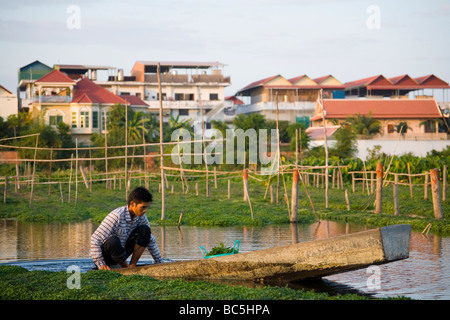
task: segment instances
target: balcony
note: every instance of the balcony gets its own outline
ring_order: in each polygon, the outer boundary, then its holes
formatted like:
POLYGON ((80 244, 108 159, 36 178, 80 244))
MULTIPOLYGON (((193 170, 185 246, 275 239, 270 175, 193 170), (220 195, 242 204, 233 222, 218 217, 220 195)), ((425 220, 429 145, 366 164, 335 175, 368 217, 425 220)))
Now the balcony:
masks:
POLYGON ((69 96, 48 95, 43 95, 45 96, 35 96, 32 100, 33 103, 70 103, 72 100, 73 99, 69 96))
MULTIPOLYGON (((196 109, 200 110, 200 102, 195 100, 196 101, 178 100, 163 100, 162 104, 164 109, 196 109)), ((212 109, 219 106, 224 104, 224 101, 216 100, 213 101, 209 100, 202 100, 201 102, 203 110, 212 109)), ((145 102, 149 105, 149 109, 155 109, 159 110, 159 100, 146 100, 145 102)))
MULTIPOLYGON (((316 102, 304 101, 300 101, 296 102, 278 102, 278 110, 281 111, 302 111, 308 113, 314 112, 316 107, 316 102)), ((277 105, 275 102, 260 102, 260 103, 241 105, 237 106, 237 114, 244 113, 249 113, 265 111, 276 111, 277 105)))
MULTIPOLYGON (((208 83, 214 84, 218 83, 225 84, 230 84, 231 81, 229 76, 225 77, 220 74, 205 74, 199 75, 177 74, 161 74, 160 79, 161 83, 183 84, 204 83, 208 83)), ((145 74, 145 82, 152 83, 158 83, 157 74, 145 74)))

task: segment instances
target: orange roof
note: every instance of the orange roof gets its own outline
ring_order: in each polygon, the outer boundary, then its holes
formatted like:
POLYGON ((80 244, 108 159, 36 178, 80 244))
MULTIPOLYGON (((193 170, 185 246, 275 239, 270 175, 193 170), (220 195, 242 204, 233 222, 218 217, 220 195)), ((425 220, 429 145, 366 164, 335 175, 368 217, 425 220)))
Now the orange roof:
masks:
POLYGON ((414 79, 417 83, 419 83, 421 87, 428 88, 449 88, 449 84, 446 82, 437 77, 432 74, 426 76, 418 77, 414 79))
POLYGON ((242 91, 255 87, 261 86, 270 81, 276 78, 281 75, 276 75, 274 76, 273 76, 256 81, 252 83, 251 83, 239 91, 242 91))
POLYGON ((43 83, 41 82, 53 83, 57 82, 62 83, 71 83, 75 84, 75 82, 64 73, 58 70, 54 70, 41 77, 40 79, 36 80, 36 83, 43 83))
POLYGON ((72 102, 77 103, 91 103, 110 104, 114 104, 118 103, 126 105, 130 105, 127 101, 114 94, 106 89, 96 84, 87 78, 83 78, 77 82, 74 88, 74 94, 72 102))
POLYGON ((137 96, 133 95, 119 95, 119 97, 127 101, 130 105, 138 106, 148 106, 148 104, 146 103, 141 99, 137 96))
POLYGON ((373 86, 382 86, 380 85, 387 86, 391 86, 392 88, 393 83, 387 79, 382 75, 378 75, 370 77, 354 81, 345 83, 344 85, 346 88, 359 87, 364 86, 368 87, 373 86))
MULTIPOLYGON (((407 99, 403 100, 389 99, 369 99, 365 100, 355 99, 324 99, 323 104, 326 111, 326 118, 331 119, 343 119, 356 114, 367 115, 371 113, 372 118, 383 119, 403 118, 420 119, 428 118, 429 119, 442 118, 443 116, 435 100, 433 99, 419 99, 415 100, 407 99)), ((318 120, 322 118, 319 114, 323 111, 316 109, 316 115, 310 120, 318 120)))
POLYGON ((427 88, 450 88, 449 84, 446 82, 433 75, 424 76, 422 77, 412 78, 406 74, 387 79, 383 75, 379 75, 345 83, 344 85, 346 89, 361 87, 365 87, 370 90, 373 89, 388 90, 405 89, 409 89, 413 90, 427 88))
MULTIPOLYGON (((320 140, 324 139, 324 127, 310 127, 305 130, 311 140, 320 140)), ((340 127, 341 126, 327 126, 326 129, 327 137, 331 137, 340 127)))

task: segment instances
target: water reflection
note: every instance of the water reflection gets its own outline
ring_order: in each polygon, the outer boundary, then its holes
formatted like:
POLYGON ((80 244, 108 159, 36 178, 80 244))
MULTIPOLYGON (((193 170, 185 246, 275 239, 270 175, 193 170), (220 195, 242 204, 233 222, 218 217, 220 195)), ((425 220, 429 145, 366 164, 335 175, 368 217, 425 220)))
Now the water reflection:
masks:
MULTIPOLYGON (((381 289, 372 291, 367 288, 367 280, 370 275, 363 269, 325 277, 322 282, 294 284, 305 288, 313 288, 317 291, 338 292, 357 292, 378 297, 385 297, 402 295, 419 299, 450 299, 450 238, 433 235, 424 236, 419 233, 413 233, 411 239, 410 258, 380 266, 381 289)), ((175 260, 203 259, 199 246, 203 246, 208 250, 222 242, 227 246, 233 246, 235 240, 240 240, 240 252, 245 252, 286 245, 294 243, 326 238, 371 229, 363 226, 326 221, 305 225, 294 225, 255 227, 223 227, 209 228, 182 226, 182 228, 153 226, 152 231, 156 238, 163 257, 175 260)), ((90 220, 78 223, 53 223, 49 224, 29 223, 20 223, 14 220, 1 219, 0 224, 0 262, 25 261, 45 260, 40 262, 40 268, 44 265, 65 268, 67 263, 79 262, 88 270, 94 266, 89 256, 90 236, 98 226, 90 220), (58 260, 65 259, 64 263, 46 260, 58 260)), ((143 261, 152 261, 151 256, 146 252, 143 257, 143 261)), ((34 262, 27 262, 24 266, 32 266, 34 262)))

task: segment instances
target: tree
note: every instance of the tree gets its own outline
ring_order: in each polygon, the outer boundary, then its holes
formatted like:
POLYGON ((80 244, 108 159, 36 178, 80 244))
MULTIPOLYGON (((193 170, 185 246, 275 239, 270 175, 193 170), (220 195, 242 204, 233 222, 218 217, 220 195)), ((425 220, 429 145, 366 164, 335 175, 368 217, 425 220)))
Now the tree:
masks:
POLYGON ((249 129, 254 129, 258 132, 259 129, 264 129, 267 127, 265 118, 263 115, 254 113, 255 114, 247 114, 249 115, 242 114, 238 114, 233 120, 233 124, 237 129, 241 129, 245 131, 249 129))
POLYGON ((335 147, 330 149, 330 154, 336 156, 340 158, 349 158, 353 157, 357 150, 356 143, 356 136, 349 123, 344 122, 338 130, 334 134, 336 141, 335 147))
POLYGON ((407 131, 409 129, 411 130, 412 128, 408 126, 406 122, 400 122, 396 125, 394 125, 390 132, 396 132, 402 134, 400 135, 404 135, 407 131))
POLYGON ((192 137, 193 135, 193 130, 189 123, 190 119, 185 119, 180 121, 179 116, 178 114, 175 118, 171 113, 170 115, 168 125, 164 125, 164 142, 170 142, 172 137, 172 133, 177 130, 186 130, 192 137))
POLYGON ((372 116, 372 112, 369 112, 369 115, 366 116, 359 114, 347 117, 346 122, 351 126, 351 130, 357 135, 363 136, 365 138, 370 138, 374 135, 380 133, 382 127, 380 121, 373 118, 372 116))
POLYGON ((308 134, 306 132, 305 125, 302 123, 297 122, 289 124, 287 130, 290 140, 290 144, 289 149, 291 150, 295 150, 296 136, 296 130, 297 132, 300 128, 301 129, 300 136, 298 136, 298 140, 299 145, 301 142, 301 150, 304 151, 308 149, 309 147, 310 138, 308 134))

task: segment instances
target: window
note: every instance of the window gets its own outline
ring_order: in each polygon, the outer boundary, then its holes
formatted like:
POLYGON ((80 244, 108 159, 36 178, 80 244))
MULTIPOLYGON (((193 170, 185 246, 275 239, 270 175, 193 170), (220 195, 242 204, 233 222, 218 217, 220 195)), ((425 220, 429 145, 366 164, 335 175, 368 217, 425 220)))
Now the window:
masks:
POLYGON ((89 112, 87 111, 81 111, 80 114, 80 127, 83 128, 88 128, 89 126, 89 112))
POLYGON ((77 112, 72 112, 71 122, 71 126, 72 128, 76 128, 78 127, 77 122, 77 112))
POLYGON ((98 111, 94 111, 92 112, 93 116, 92 123, 92 127, 97 129, 98 127, 98 122, 99 118, 98 115, 98 111))
POLYGON ((219 100, 218 94, 214 93, 210 93, 209 96, 210 100, 212 101, 219 100))
POLYGON ((63 121, 63 117, 61 115, 57 115, 55 116, 49 116, 49 125, 52 126, 57 126, 58 123, 63 121))
MULTIPOLYGON (((161 98, 162 96, 161 100, 167 100, 167 94, 166 93, 162 93, 161 98)), ((159 93, 157 93, 156 98, 158 101, 159 99, 159 93)))
POLYGON ((188 116, 189 114, 189 109, 179 109, 178 112, 179 115, 182 116, 188 116))
POLYGON ((184 94, 180 93, 175 93, 175 99, 176 101, 183 100, 184 100, 184 94))

